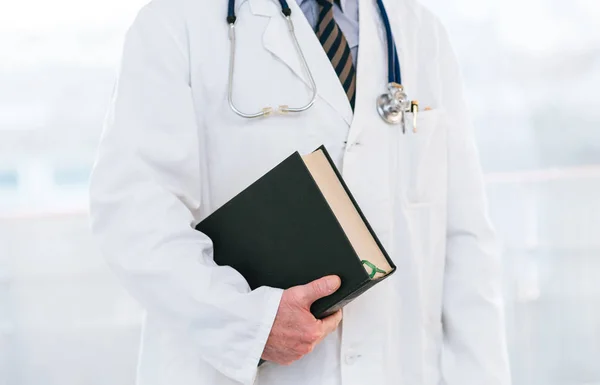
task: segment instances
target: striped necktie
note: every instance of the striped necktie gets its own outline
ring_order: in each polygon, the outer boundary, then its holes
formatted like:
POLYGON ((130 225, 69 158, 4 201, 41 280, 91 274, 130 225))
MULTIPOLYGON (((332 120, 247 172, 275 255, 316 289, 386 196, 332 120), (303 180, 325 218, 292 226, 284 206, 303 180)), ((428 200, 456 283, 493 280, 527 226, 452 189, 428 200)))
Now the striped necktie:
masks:
POLYGON ((316 0, 320 6, 320 12, 317 24, 316 34, 332 64, 345 91, 352 108, 354 111, 356 91, 356 74, 352 59, 350 47, 340 28, 334 19, 333 0, 316 0))

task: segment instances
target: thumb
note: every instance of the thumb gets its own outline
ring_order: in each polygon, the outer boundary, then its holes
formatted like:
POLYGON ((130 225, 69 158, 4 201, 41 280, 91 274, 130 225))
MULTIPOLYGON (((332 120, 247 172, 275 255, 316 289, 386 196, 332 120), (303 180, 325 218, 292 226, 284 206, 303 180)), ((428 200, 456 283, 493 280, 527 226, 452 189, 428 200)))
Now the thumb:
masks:
POLYGON ((299 287, 301 294, 300 296, 302 304, 308 308, 312 305, 312 303, 319 299, 333 294, 341 285, 341 281, 339 277, 334 275, 326 276, 299 287))

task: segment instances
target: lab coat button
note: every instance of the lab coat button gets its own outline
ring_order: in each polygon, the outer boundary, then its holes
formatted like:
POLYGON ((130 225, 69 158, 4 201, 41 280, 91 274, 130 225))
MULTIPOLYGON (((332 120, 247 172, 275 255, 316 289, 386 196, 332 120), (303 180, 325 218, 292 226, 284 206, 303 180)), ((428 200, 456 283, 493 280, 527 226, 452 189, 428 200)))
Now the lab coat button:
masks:
POLYGON ((349 142, 351 143, 346 143, 346 152, 351 152, 356 149, 356 147, 360 145, 360 143, 358 142, 353 142, 355 143, 349 142))
POLYGON ((358 355, 353 353, 349 353, 345 355, 345 363, 348 365, 352 365, 356 362, 357 358, 361 355, 358 355))

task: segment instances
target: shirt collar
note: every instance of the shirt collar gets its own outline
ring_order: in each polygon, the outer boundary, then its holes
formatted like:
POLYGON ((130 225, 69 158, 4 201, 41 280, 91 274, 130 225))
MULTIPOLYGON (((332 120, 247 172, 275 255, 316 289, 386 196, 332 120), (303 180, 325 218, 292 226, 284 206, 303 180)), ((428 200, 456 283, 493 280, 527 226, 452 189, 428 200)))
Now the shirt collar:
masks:
MULTIPOLYGON (((333 1, 338 2, 342 10, 342 12, 345 12, 346 8, 346 4, 348 0, 335 0, 333 1)), ((307 2, 314 2, 317 0, 296 0, 297 4, 300 6, 307 2)))

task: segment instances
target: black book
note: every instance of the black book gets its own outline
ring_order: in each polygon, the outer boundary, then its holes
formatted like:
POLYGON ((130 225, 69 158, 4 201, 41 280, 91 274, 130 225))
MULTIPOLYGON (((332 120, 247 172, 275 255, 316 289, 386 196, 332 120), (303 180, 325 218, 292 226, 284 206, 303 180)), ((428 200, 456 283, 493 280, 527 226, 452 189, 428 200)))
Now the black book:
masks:
POLYGON ((315 317, 322 318, 333 313, 376 284, 392 274, 396 268, 362 213, 324 147, 304 156, 294 153, 210 215, 197 225, 196 229, 206 234, 213 242, 215 262, 219 265, 231 266, 243 275, 252 289, 267 286, 285 289, 306 283, 328 275, 338 275, 341 279, 341 286, 334 294, 316 301, 310 309, 315 317))

